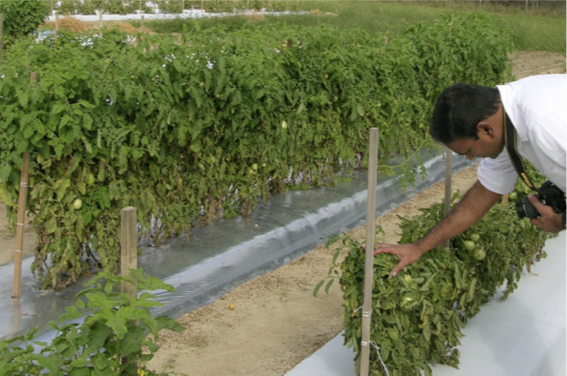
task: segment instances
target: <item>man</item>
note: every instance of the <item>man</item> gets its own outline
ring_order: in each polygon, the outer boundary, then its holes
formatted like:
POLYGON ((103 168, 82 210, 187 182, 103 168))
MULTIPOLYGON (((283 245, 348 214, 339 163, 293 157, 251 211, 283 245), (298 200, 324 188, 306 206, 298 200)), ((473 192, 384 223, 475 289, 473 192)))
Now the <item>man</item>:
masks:
MULTIPOLYGON (((445 90, 438 99, 434 109, 430 133, 435 140, 444 144, 454 152, 470 159, 477 157, 483 158, 478 169, 478 180, 443 221, 439 223, 424 237, 415 243, 398 245, 378 244, 375 254, 387 253, 397 255, 400 261, 391 273, 394 277, 406 266, 416 261, 425 253, 464 231, 478 221, 503 195, 512 191, 518 176, 506 146, 507 128, 507 124, 512 124, 516 138, 516 149, 520 157, 526 159, 551 182, 564 192, 566 187, 567 101, 567 77, 564 73, 529 77, 496 88, 457 84, 445 90)), ((534 195, 530 193, 529 200, 542 216, 529 220, 535 225, 548 232, 555 233, 565 229, 565 213, 555 213, 551 207, 540 203, 534 195)))

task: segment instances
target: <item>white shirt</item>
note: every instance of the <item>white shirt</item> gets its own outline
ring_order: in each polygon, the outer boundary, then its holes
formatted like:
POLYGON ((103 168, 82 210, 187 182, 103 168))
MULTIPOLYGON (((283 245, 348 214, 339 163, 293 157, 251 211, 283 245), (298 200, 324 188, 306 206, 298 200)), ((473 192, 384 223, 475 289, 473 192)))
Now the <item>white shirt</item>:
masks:
MULTIPOLYGON (((567 76, 563 73, 528 77, 505 85, 496 86, 501 96, 501 100, 505 110, 517 131, 517 150, 521 157, 526 159, 542 174, 564 192, 566 191, 566 156, 567 134, 567 76)), ((478 177, 483 186, 493 192, 500 194, 510 193, 513 189, 518 176, 511 162, 506 147, 496 159, 483 158, 478 169, 478 177)))

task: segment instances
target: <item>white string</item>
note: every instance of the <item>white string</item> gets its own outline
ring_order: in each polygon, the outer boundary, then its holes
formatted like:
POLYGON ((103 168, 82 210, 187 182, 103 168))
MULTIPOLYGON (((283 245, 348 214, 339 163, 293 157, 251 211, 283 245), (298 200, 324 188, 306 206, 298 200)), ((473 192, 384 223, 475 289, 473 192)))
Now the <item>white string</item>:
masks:
POLYGON ((380 353, 379 349, 380 350, 379 346, 374 342, 370 342, 370 346, 371 345, 376 349, 378 357, 382 365, 383 366, 387 376, 389 376, 389 374, 388 370, 381 357, 380 353))
MULTIPOLYGON (((362 315, 364 316, 362 317, 370 317, 371 315, 373 310, 372 309, 369 311, 363 311, 362 315)), ((363 306, 358 307, 355 311, 354 309, 353 313, 359 312, 358 311, 364 308, 363 307, 363 306)))
POLYGON ((21 250, 16 250, 13 252, 17 253, 21 253, 21 250))

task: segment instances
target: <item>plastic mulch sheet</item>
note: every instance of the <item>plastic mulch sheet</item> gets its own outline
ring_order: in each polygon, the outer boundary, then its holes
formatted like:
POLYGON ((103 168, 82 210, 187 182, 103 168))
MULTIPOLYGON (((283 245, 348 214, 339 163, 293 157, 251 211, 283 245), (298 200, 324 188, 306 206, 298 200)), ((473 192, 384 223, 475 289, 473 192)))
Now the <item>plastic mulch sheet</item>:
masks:
MULTIPOLYGON (((150 275, 158 277, 175 287, 175 293, 154 292, 163 306, 155 308, 151 313, 176 318, 185 313, 210 303, 239 285, 254 277, 276 269, 325 242, 329 237, 363 225, 366 217, 367 182, 365 174, 359 174, 350 182, 331 187, 301 191, 291 191, 272 196, 267 203, 260 203, 248 218, 239 217, 214 223, 208 226, 191 229, 190 241, 185 242, 185 236, 173 239, 166 245, 158 247, 144 247, 137 265, 150 275)), ((20 299, 12 299, 13 267, 12 263, 0 267, 0 339, 5 339, 28 331, 38 324, 40 334, 36 338, 44 341, 52 335, 48 322, 55 321, 64 311, 65 306, 74 305, 74 295, 83 289, 84 281, 60 291, 37 289, 41 285, 30 272, 31 258, 26 258, 23 263, 21 293, 20 299)), ((423 165, 428 172, 425 178, 418 177, 416 186, 403 191, 396 176, 378 176, 376 215, 381 215, 388 212, 420 191, 445 178, 445 164, 443 156, 429 156, 423 165)), ((453 159, 453 171, 458 171, 472 165, 465 158, 454 154, 453 159)))

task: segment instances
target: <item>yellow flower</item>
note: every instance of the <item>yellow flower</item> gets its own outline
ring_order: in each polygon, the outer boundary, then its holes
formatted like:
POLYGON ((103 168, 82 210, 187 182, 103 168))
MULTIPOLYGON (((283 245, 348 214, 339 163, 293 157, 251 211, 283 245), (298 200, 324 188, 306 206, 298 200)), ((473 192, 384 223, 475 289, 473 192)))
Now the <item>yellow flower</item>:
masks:
POLYGON ((140 369, 138 369, 137 372, 138 375, 141 376, 145 376, 146 374, 146 372, 144 370, 140 369))

